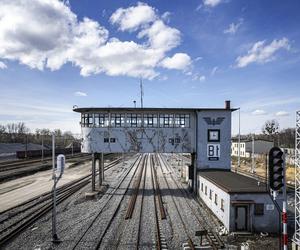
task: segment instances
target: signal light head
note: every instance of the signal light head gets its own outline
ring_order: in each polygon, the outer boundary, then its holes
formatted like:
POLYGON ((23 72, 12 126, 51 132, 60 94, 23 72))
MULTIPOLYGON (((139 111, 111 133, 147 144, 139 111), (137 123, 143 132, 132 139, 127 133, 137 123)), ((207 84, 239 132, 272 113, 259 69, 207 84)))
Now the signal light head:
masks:
POLYGON ((284 171, 283 164, 284 162, 283 157, 283 153, 280 148, 276 147, 274 147, 270 150, 269 155, 269 184, 272 189, 276 191, 280 190, 284 185, 284 171))

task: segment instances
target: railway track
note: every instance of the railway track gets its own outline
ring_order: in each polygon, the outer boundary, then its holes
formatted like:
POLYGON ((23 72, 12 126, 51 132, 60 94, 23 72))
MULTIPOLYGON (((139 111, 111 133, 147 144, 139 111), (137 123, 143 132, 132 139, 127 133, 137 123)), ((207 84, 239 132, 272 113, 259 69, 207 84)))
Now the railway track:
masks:
POLYGON ((162 173, 164 181, 165 181, 167 188, 171 195, 172 203, 173 203, 181 225, 183 229, 183 233, 185 234, 186 240, 187 243, 190 249, 195 249, 195 245, 193 241, 191 235, 190 237, 189 226, 185 221, 180 211, 178 202, 177 202, 174 197, 175 195, 173 187, 172 189, 164 173, 161 162, 157 159, 158 166, 160 169, 162 173))
POLYGON ((152 154, 150 160, 151 174, 151 179, 153 190, 154 195, 153 198, 155 213, 155 217, 156 237, 156 249, 159 250, 164 250, 168 249, 166 240, 161 230, 161 225, 158 214, 160 214, 160 218, 162 219, 166 219, 166 215, 164 206, 163 205, 159 187, 158 182, 156 170, 155 167, 154 158, 152 154), (158 211, 157 202, 159 206, 159 213, 158 211))
MULTIPOLYGON (((165 160, 163 156, 159 156, 164 164, 168 170, 171 174, 169 175, 174 183, 185 199, 186 203, 186 204, 198 222, 201 227, 207 231, 207 233, 205 237, 210 244, 212 248, 216 250, 222 248, 224 248, 224 244, 218 235, 214 230, 214 228, 207 223, 206 218, 203 214, 199 215, 199 213, 191 203, 191 199, 195 201, 196 203, 195 197, 193 196, 189 193, 187 191, 181 184, 179 186, 178 181, 175 180, 174 175, 174 171, 165 160)), ((189 242, 190 249, 192 243, 190 239, 189 238, 189 242)))
MULTIPOLYGON (((43 161, 40 159, 20 160, 16 160, 10 161, 0 162, 0 171, 3 171, 3 169, 13 169, 18 167, 19 166, 23 166, 30 165, 36 163, 46 162, 50 162, 52 161, 52 157, 45 157, 43 161)), ((90 154, 81 153, 77 153, 73 155, 66 155, 66 159, 70 159, 74 158, 83 157, 88 155, 90 154)))
MULTIPOLYGON (((43 194, 35 197, 12 208, 1 212, 0 215, 2 217, 0 220, 1 231, 0 232, 0 247, 4 245, 38 220, 44 216, 52 210, 52 191, 43 194), (22 218, 17 218, 19 216, 22 218)), ((59 204, 70 197, 78 191, 90 183, 91 173, 77 180, 71 182, 62 186, 57 189, 57 204, 59 204)), ((118 159, 105 166, 104 172, 113 167, 119 163, 122 159, 118 159)))
POLYGON ((88 233, 92 231, 93 227, 96 226, 97 222, 100 218, 103 213, 109 209, 112 210, 112 214, 110 216, 108 222, 104 226, 103 231, 102 229, 101 234, 96 237, 97 241, 94 247, 95 249, 99 249, 102 242, 106 234, 117 214, 124 199, 125 195, 129 188, 133 178, 135 175, 138 168, 139 168, 143 158, 142 156, 138 156, 131 165, 125 172, 121 177, 120 181, 118 183, 111 192, 107 192, 107 196, 101 209, 97 213, 84 231, 72 247, 73 250, 78 248, 79 249, 83 248, 79 245, 84 241, 84 237, 89 234, 88 233), (120 197, 116 194, 121 188, 124 183, 126 187, 123 187, 124 193, 120 197), (132 171, 133 172, 129 179, 128 183, 125 183, 126 178, 127 178, 132 171), (117 206, 113 203, 117 203, 117 206), (117 202, 115 200, 113 199, 117 199, 117 202))

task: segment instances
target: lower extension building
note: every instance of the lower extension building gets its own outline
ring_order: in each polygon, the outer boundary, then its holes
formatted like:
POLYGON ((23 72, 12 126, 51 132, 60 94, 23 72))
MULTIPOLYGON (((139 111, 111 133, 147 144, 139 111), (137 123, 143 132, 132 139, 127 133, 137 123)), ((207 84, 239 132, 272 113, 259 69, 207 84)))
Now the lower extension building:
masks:
POLYGON ((261 183, 254 179, 246 176, 229 171, 215 170, 202 170, 198 172, 197 191, 200 197, 208 207, 224 225, 229 232, 262 232, 277 233, 279 229, 280 217, 273 202, 265 183, 261 183))

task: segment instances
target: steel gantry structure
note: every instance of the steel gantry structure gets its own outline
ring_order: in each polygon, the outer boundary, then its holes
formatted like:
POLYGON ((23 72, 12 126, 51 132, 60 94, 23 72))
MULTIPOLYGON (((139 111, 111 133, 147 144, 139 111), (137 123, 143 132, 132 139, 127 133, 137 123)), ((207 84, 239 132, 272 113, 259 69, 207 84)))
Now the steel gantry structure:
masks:
POLYGON ((295 231, 294 240, 297 245, 300 246, 300 111, 299 109, 296 113, 296 118, 295 139, 295 231))

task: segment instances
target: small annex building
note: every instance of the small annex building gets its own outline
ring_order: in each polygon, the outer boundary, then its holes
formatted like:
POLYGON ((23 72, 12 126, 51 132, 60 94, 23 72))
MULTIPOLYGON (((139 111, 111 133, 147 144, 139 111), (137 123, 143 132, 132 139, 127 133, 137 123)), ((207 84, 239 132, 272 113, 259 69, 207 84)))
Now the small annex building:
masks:
POLYGON ((262 232, 277 233, 279 228, 279 219, 278 212, 267 189, 266 184, 249 177, 234 172, 223 170, 199 170, 197 176, 198 194, 207 206, 224 225, 229 232, 262 232))

